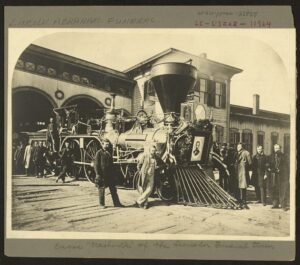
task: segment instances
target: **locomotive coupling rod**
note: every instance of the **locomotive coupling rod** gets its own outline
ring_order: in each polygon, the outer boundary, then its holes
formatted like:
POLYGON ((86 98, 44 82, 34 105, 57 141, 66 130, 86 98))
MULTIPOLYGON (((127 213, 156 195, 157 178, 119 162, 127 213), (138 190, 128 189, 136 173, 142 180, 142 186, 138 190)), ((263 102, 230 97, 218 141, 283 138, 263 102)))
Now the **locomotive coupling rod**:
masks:
POLYGON ((72 163, 82 165, 87 165, 93 167, 94 165, 94 163, 93 162, 89 163, 85 162, 75 161, 72 163))

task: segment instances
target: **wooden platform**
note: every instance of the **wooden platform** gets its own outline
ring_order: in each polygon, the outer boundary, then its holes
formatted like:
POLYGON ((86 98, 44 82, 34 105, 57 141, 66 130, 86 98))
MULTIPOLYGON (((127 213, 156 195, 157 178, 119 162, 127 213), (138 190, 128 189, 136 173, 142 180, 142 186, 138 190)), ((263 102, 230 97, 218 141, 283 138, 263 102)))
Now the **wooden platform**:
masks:
POLYGON ((84 181, 69 182, 65 184, 55 182, 55 177, 40 178, 21 176, 13 176, 12 207, 12 230, 41 231, 116 232, 177 234, 237 235, 272 236, 287 236, 289 232, 289 218, 290 212, 285 212, 281 210, 273 210, 270 205, 264 207, 260 204, 249 203, 250 210, 231 210, 202 207, 193 207, 166 203, 156 198, 150 198, 150 208, 146 210, 133 207, 138 194, 133 190, 119 189, 118 192, 121 202, 127 207, 123 208, 114 208, 111 199, 108 188, 106 192, 106 209, 98 209, 98 191, 91 183, 84 181))

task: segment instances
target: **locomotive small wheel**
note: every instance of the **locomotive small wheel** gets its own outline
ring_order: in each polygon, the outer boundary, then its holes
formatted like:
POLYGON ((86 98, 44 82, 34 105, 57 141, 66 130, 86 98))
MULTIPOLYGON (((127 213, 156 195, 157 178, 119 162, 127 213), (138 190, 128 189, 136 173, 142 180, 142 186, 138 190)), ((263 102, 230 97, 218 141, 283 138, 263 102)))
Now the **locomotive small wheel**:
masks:
POLYGON ((83 160, 85 163, 89 163, 89 165, 84 165, 84 169, 85 177, 93 184, 96 176, 94 169, 94 162, 95 156, 98 150, 101 149, 101 145, 100 144, 97 140, 93 139, 94 140, 90 140, 86 146, 86 150, 84 151, 83 160))
POLYGON ((133 182, 133 189, 138 190, 138 184, 141 176, 140 176, 138 171, 136 171, 135 175, 134 173, 133 182))
POLYGON ((129 167, 127 173, 128 177, 127 175, 127 182, 128 180, 127 184, 131 186, 133 184, 134 178, 135 175, 137 171, 136 166, 137 165, 128 165, 129 167))
POLYGON ((162 175, 158 176, 160 177, 156 186, 156 192, 159 197, 163 200, 166 201, 170 201, 174 200, 175 196, 175 185, 171 185, 173 184, 169 181, 166 181, 163 177, 162 175))
MULTIPOLYGON (((72 150, 73 150, 74 158, 74 162, 82 162, 83 157, 79 142, 77 139, 67 139, 62 143, 62 147, 63 147, 65 142, 69 142, 69 145, 72 150)), ((78 164, 74 163, 71 171, 67 173, 67 176, 77 179, 82 176, 83 172, 83 166, 78 164)))

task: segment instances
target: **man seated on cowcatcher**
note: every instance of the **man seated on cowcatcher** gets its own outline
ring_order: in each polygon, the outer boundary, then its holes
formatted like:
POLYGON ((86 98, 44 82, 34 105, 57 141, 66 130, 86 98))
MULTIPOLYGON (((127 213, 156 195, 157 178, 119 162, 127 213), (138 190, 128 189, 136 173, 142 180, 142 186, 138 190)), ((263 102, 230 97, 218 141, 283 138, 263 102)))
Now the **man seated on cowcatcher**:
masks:
POLYGON ((156 147, 155 145, 151 145, 148 152, 147 151, 143 153, 138 163, 137 168, 139 173, 138 190, 140 194, 139 198, 137 200, 137 205, 141 208, 147 209, 148 207, 148 199, 149 197, 152 193, 154 187, 155 181, 155 176, 158 172, 159 169, 162 169, 166 167, 165 163, 162 160, 156 153, 156 147))

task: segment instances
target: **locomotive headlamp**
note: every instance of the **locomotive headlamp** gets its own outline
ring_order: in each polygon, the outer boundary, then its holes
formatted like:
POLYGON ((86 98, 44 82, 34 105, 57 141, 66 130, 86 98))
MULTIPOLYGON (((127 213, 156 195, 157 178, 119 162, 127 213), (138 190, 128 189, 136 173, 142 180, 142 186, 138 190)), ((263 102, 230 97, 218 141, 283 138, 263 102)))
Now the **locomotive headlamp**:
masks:
POLYGON ((198 105, 195 110, 196 121, 197 120, 204 120, 206 117, 206 113, 205 109, 203 105, 198 105))

